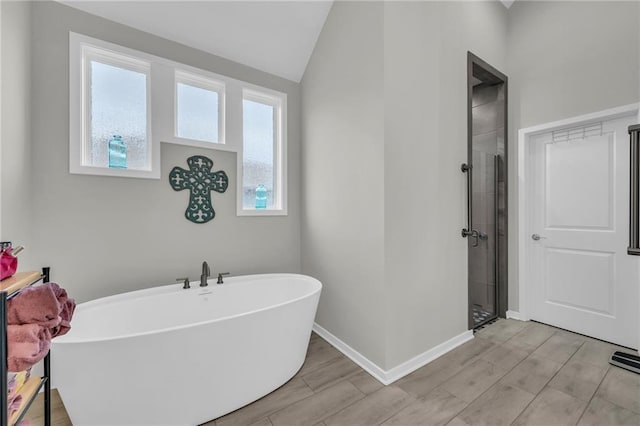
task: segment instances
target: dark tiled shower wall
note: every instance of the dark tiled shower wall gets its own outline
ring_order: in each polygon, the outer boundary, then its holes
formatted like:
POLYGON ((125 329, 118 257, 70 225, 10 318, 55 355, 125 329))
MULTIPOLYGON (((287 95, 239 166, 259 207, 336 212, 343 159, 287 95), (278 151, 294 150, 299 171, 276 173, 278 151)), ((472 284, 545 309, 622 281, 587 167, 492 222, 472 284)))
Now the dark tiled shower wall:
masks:
POLYGON ((505 169, 504 112, 504 96, 503 85, 495 86, 480 85, 473 88, 472 105, 473 131, 472 137, 473 185, 473 218, 474 228, 487 235, 487 239, 479 241, 478 247, 471 247, 469 271, 471 285, 470 292, 471 303, 494 315, 496 307, 495 293, 496 279, 502 284, 506 278, 506 237, 505 169), (496 263, 496 225, 498 229, 498 260, 496 263), (496 166, 498 170, 497 183, 494 175, 496 166), (498 199, 498 214, 496 215, 496 195, 498 199))

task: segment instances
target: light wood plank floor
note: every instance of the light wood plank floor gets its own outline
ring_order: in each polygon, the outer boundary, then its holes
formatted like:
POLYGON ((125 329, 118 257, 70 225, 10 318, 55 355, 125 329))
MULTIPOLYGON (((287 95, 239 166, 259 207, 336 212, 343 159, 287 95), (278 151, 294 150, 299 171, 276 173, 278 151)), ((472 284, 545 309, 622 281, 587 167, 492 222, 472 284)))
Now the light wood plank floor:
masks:
MULTIPOLYGON (((608 365, 608 359, 613 351, 624 349, 593 339, 537 323, 511 320, 500 320, 476 333, 476 338, 389 386, 383 386, 317 335, 312 335, 305 364, 295 377, 283 386, 260 400, 205 425, 212 426, 251 425, 255 426, 306 425, 312 426, 353 425, 409 426, 414 425, 613 425, 640 425, 640 375, 608 365)), ((66 410, 54 392, 53 417, 55 425, 70 425, 66 410)), ((29 414, 29 425, 41 425, 41 402, 37 401, 29 414)))

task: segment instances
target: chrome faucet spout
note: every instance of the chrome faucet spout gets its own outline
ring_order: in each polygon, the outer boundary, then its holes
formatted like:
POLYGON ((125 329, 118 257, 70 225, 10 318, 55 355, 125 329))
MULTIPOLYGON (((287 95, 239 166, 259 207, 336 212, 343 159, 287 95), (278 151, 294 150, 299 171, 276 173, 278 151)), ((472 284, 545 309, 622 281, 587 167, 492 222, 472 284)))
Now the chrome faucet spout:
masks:
POLYGON ((202 265, 202 269, 200 287, 204 287, 208 285, 207 280, 208 277, 210 277, 210 269, 208 264, 205 260, 202 265))

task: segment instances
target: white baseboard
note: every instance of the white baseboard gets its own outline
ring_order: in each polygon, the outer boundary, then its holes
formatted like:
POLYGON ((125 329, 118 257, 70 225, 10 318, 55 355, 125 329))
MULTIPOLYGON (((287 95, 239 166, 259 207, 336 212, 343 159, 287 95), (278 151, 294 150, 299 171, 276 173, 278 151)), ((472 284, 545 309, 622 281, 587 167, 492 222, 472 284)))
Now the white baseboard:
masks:
POLYGON ((473 339, 474 335, 472 330, 468 330, 440 344, 393 368, 387 371, 387 380, 391 383, 409 374, 463 344, 473 339))
POLYGON ((386 371, 382 369, 374 363, 324 328, 318 324, 314 322, 313 329, 316 333, 342 353, 353 361, 379 381, 386 385, 390 383, 386 379, 386 371))
POLYGON ((525 317, 521 315, 521 313, 517 311, 507 310, 506 313, 506 318, 509 319, 513 319, 521 321, 527 321, 527 319, 525 317))
POLYGON ((388 385, 407 375, 473 338, 473 332, 469 330, 444 342, 389 370, 385 370, 380 367, 324 328, 318 324, 314 323, 313 330, 320 336, 383 384, 388 385))

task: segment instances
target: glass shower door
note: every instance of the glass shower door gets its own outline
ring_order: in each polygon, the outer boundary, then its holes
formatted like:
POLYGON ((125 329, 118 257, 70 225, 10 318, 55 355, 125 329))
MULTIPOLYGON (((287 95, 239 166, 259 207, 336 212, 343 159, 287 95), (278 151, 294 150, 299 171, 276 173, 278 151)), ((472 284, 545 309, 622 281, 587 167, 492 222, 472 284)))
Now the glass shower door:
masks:
POLYGON ((470 329, 475 329, 498 317, 506 318, 507 306, 508 277, 507 246, 508 233, 507 166, 507 97, 508 89, 507 76, 468 51, 467 72, 468 100, 467 105, 467 163, 461 166, 462 172, 466 173, 467 183, 467 225, 462 230, 462 236, 468 239, 468 323, 470 329))
POLYGON ((470 306, 474 327, 478 326, 497 317, 496 300, 497 237, 496 220, 497 208, 496 204, 497 184, 498 179, 496 166, 498 156, 473 149, 472 154, 473 167, 472 178, 472 218, 473 227, 477 234, 468 239, 469 251, 469 290, 470 306))

